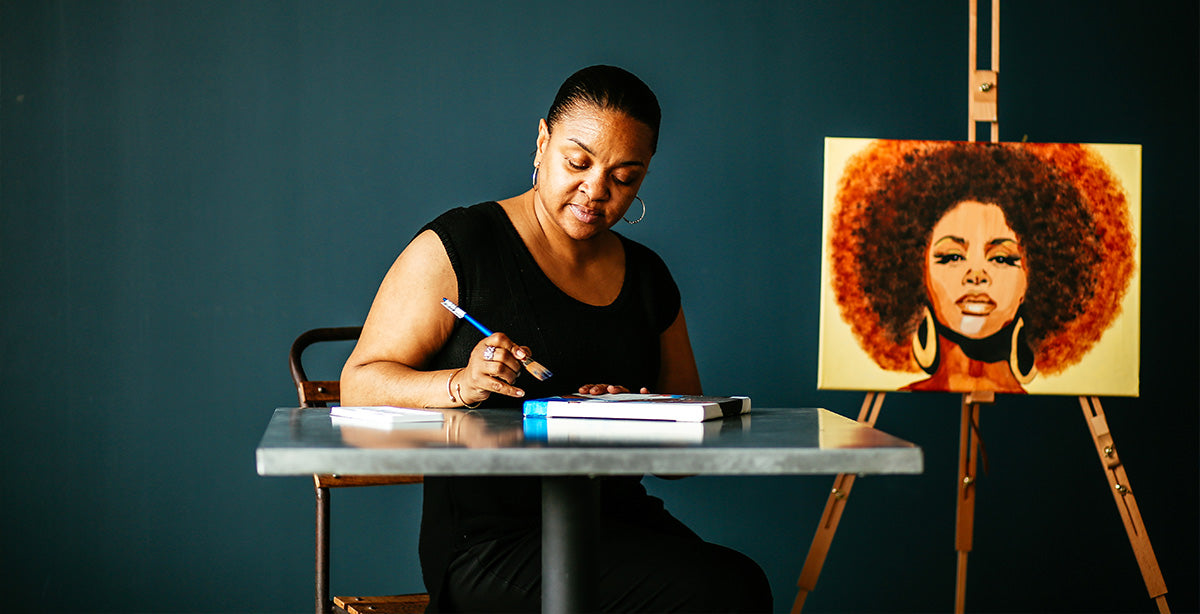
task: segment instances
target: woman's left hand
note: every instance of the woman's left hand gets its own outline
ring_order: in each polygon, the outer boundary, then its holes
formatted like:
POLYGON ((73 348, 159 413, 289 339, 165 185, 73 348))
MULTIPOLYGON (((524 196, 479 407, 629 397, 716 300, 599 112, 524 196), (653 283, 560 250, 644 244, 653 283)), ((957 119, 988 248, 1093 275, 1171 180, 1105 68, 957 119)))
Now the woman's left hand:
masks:
MULTIPOLYGON (((615 394, 630 393, 629 389, 623 386, 602 384, 582 385, 578 390, 579 394, 595 395, 606 394, 615 394)), ((640 389, 640 394, 649 394, 649 389, 644 387, 640 389)))

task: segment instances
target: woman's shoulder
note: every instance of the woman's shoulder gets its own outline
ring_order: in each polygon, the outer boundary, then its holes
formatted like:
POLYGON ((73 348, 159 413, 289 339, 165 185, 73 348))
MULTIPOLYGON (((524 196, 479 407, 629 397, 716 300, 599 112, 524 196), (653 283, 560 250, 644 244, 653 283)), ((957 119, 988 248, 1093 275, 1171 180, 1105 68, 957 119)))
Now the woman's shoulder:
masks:
POLYGON ((494 201, 488 201, 473 205, 456 207, 446 211, 425 225, 418 233, 427 229, 432 229, 441 234, 442 230, 472 230, 484 228, 493 223, 497 215, 503 215, 503 211, 498 203, 494 201))
POLYGON ((470 206, 450 209, 422 227, 416 234, 414 241, 423 233, 431 230, 436 236, 456 272, 462 274, 464 265, 478 260, 479 253, 485 254, 494 251, 496 215, 505 215, 496 202, 486 202, 470 206))
POLYGON ((620 239, 626 255, 627 265, 637 268, 648 268, 655 271, 660 270, 666 273, 667 269, 666 263, 658 253, 649 247, 622 234, 614 232, 620 239))
POLYGON ((679 289, 664 260, 651 248, 617 233, 621 240, 625 250, 626 260, 626 284, 628 289, 634 290, 648 308, 651 318, 660 331, 665 329, 676 318, 681 302, 679 289))

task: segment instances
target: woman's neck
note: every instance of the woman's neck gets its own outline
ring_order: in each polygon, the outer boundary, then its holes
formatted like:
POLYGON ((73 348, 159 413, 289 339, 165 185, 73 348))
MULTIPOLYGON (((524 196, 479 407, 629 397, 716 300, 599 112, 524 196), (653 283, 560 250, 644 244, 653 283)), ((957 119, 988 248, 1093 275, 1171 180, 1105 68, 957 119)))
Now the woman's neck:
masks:
POLYGON ((500 202, 530 253, 545 275, 565 293, 584 303, 601 306, 611 304, 620 293, 624 280, 625 255, 618 236, 607 229, 593 237, 581 240, 569 236, 550 220, 543 220, 538 214, 534 191, 530 190, 524 194, 500 202))
POLYGON ((538 206, 536 192, 531 189, 525 193, 500 202, 512 221, 526 245, 536 254, 546 254, 558 263, 564 263, 574 267, 584 268, 610 253, 614 247, 619 245, 619 240, 614 233, 606 229, 589 238, 579 239, 572 237, 562 230, 554 220, 545 217, 546 211, 538 206))
POLYGON ((935 390, 955 392, 990 391, 1006 393, 1024 393, 1025 391, 1014 375, 1007 360, 988 362, 972 358, 955 342, 939 334, 939 363, 937 371, 928 379, 913 385, 910 389, 919 390, 935 390))

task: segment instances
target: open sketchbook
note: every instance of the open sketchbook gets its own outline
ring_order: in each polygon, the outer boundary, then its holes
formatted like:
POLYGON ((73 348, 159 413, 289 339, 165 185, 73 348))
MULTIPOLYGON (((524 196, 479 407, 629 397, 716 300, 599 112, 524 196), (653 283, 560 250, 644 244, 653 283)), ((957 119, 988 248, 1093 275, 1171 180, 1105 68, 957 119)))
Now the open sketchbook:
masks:
POLYGON ((384 406, 336 406, 330 409, 330 415, 334 425, 345 424, 386 429, 393 428, 441 428, 443 417, 442 412, 420 409, 384 406))
POLYGON ((700 422, 712 419, 749 413, 751 405, 749 397, 725 397, 686 395, 668 395, 628 393, 623 394, 589 395, 571 395, 528 400, 523 403, 523 416, 535 418, 590 418, 700 422))

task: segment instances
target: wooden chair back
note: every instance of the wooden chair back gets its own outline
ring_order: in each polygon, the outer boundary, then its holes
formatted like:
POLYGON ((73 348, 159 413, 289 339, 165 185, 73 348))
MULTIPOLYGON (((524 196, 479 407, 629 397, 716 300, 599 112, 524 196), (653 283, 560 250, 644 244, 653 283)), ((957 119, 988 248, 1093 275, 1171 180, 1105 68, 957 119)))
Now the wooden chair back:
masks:
MULTIPOLYGON (((423 477, 418 475, 370 476, 314 475, 316 502, 315 597, 317 614, 337 611, 352 614, 407 614, 424 612, 429 602, 428 593, 378 596, 339 596, 330 598, 329 579, 330 556, 331 488, 422 483, 423 477)), ((361 334, 362 326, 346 327, 316 328, 304 332, 295 339, 289 351, 289 365, 301 408, 326 407, 340 402, 340 382, 336 380, 309 380, 302 362, 304 350, 317 342, 356 341, 361 334)))
POLYGON ((304 369, 302 359, 303 352, 310 346, 317 343, 340 341, 357 341, 362 331, 362 326, 318 328, 306 331, 297 337, 290 348, 289 357, 289 365, 301 407, 326 407, 331 403, 340 402, 340 382, 336 380, 309 380, 304 369))

